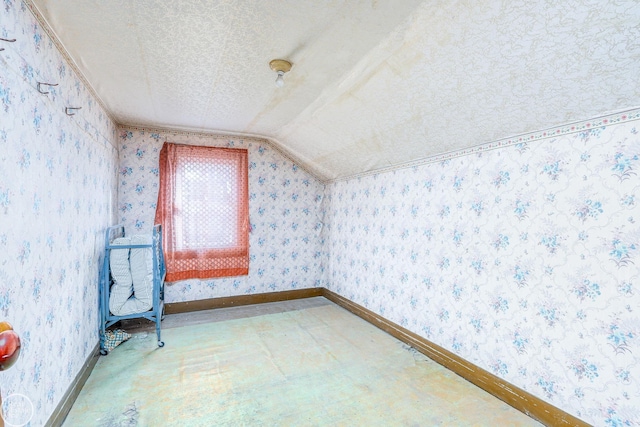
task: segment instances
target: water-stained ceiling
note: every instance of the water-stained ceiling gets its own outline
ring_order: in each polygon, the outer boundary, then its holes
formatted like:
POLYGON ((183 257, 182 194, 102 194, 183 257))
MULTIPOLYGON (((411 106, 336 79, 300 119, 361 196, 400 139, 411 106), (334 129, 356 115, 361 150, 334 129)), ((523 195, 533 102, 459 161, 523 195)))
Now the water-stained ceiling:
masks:
POLYGON ((121 124, 258 135, 271 139, 320 178, 330 180, 400 164, 506 137, 640 105, 640 3, 635 0, 572 0, 562 1, 492 0, 488 1, 348 0, 337 1, 261 0, 184 1, 152 0, 32 0, 116 120, 121 124), (294 64, 281 89, 274 84, 276 75, 267 65, 274 58, 285 58, 294 64))

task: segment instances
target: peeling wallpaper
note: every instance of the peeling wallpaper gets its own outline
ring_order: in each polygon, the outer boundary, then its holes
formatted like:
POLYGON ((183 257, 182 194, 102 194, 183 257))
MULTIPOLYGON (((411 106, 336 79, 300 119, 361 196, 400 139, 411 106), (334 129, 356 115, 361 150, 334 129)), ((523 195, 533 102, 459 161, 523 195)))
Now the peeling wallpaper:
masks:
POLYGON ((98 342, 98 275, 103 249, 103 229, 115 220, 118 157, 116 127, 82 81, 73 71, 28 9, 21 2, 4 1, 0 10, 0 38, 17 39, 15 43, 0 42, 0 93, 0 321, 9 321, 22 339, 22 348, 19 360, 11 369, 0 373, 0 382, 6 425, 21 425, 31 419, 27 426, 43 426, 98 342), (40 94, 37 89, 37 81, 59 84, 44 89, 49 94, 40 94), (82 107, 74 116, 67 116, 64 111, 67 106, 82 107), (26 398, 33 406, 33 414, 28 405, 26 398))
POLYGON ((243 294, 262 293, 320 286, 323 269, 322 244, 321 232, 322 228, 321 204, 324 190, 324 185, 277 151, 266 140, 247 138, 236 138, 195 133, 129 128, 124 127, 119 130, 120 154, 118 207, 120 221, 129 232, 148 232, 153 225, 159 184, 158 171, 159 152, 164 141, 194 145, 230 147, 247 149, 249 153, 249 208, 251 228, 250 239, 250 270, 247 276, 202 281, 194 280, 177 282, 166 287, 166 302, 178 302, 243 294))
POLYGON ((498 149, 329 184, 326 199, 327 251, 330 255, 326 287, 451 351, 511 383, 596 426, 640 425, 640 274, 637 267, 640 247, 640 187, 637 174, 640 167, 640 110, 581 126, 578 132, 520 142, 498 149))

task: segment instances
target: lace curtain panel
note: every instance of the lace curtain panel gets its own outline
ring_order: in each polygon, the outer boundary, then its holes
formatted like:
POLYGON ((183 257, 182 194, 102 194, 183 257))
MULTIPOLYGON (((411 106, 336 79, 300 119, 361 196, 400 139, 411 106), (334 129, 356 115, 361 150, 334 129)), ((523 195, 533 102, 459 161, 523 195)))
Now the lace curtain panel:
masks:
POLYGON ((249 266, 248 236, 249 230, 248 197, 248 150, 212 147, 193 146, 165 143, 161 151, 159 164, 160 184, 155 222, 162 224, 167 272, 166 281, 170 282, 194 278, 202 279, 233 276, 247 275, 249 266))

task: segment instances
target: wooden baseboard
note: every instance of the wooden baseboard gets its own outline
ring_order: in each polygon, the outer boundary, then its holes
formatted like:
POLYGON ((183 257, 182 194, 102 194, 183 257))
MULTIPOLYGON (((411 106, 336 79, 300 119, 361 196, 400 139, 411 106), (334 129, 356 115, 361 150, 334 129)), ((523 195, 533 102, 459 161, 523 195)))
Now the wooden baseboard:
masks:
MULTIPOLYGON (((558 408, 480 368, 449 351, 404 328, 326 288, 309 288, 303 289, 259 294, 235 296, 165 304, 165 314, 172 314, 227 307, 283 301, 322 296, 388 333, 404 343, 413 347, 431 359, 457 374, 513 407, 547 426, 571 426, 588 427, 589 424, 558 408)), ((76 399, 99 357, 99 344, 93 351, 61 400, 45 426, 57 427, 61 425, 76 399)))
POLYGON ((61 426, 66 417, 97 362, 100 355, 99 350, 99 342, 94 348, 64 395, 45 425, 47 427, 57 427, 61 426))
POLYGON ((212 309, 265 303, 299 299, 319 296, 323 296, 323 288, 307 288, 276 292, 225 297, 207 299, 183 302, 171 303, 165 304, 165 314, 173 314, 189 312, 212 309))
POLYGON ((361 306, 328 289, 322 288, 324 297, 388 333, 404 343, 413 347, 428 357, 513 407, 547 426, 574 426, 587 427, 589 424, 557 408, 529 393, 472 364, 449 351, 361 306))

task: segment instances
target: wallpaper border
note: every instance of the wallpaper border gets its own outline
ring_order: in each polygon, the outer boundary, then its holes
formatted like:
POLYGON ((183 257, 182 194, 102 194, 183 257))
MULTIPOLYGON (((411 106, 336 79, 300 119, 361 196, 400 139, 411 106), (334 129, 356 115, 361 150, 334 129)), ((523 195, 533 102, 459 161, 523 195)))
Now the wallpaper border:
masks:
POLYGON ((302 160, 285 148, 277 139, 268 136, 219 131, 182 130, 174 128, 128 124, 115 119, 111 111, 89 82, 44 16, 32 0, 21 0, 27 7, 56 46, 61 54, 98 102, 112 122, 119 128, 127 128, 135 130, 158 130, 186 135, 215 137, 216 136, 227 137, 231 136, 239 138, 262 140, 267 143, 281 155, 299 166, 307 173, 321 183, 326 184, 360 178, 367 176, 439 162, 523 143, 527 143, 570 134, 618 123, 632 121, 640 119, 640 106, 631 107, 615 112, 610 112, 585 120, 581 120, 530 132, 526 132, 465 148, 446 152, 399 164, 336 178, 323 178, 321 172, 309 162, 302 160))
POLYGON ((467 148, 447 152, 412 161, 347 176, 323 181, 327 184, 355 179, 419 166, 433 163, 437 163, 452 159, 508 147, 514 145, 540 141, 551 138, 577 133, 620 123, 640 120, 640 107, 634 107, 611 113, 604 114, 589 119, 572 122, 535 131, 518 134, 467 148))
POLYGON ((279 142, 273 138, 257 135, 220 131, 193 130, 149 125, 151 126, 121 123, 117 123, 118 130, 124 129, 145 132, 159 132, 168 133, 174 135, 213 138, 232 138, 267 144, 276 152, 287 160, 293 163, 320 183, 325 184, 329 181, 321 178, 306 162, 299 159, 294 155, 285 150, 279 142))
POLYGON ((213 130, 208 132, 206 131, 186 130, 169 127, 138 125, 122 122, 116 119, 111 111, 81 70, 42 13, 32 0, 22 0, 32 14, 52 41, 64 59, 69 65, 99 104, 102 108, 107 116, 118 128, 122 127, 135 130, 158 130, 166 132, 174 132, 178 134, 213 137, 218 136, 227 137, 231 136, 239 138, 262 140, 268 143, 276 151, 288 160, 294 163, 300 167, 307 173, 321 183, 326 183, 329 181, 321 176, 310 163, 301 159, 296 155, 287 150, 277 139, 268 136, 258 135, 252 135, 232 132, 218 131, 213 130))

